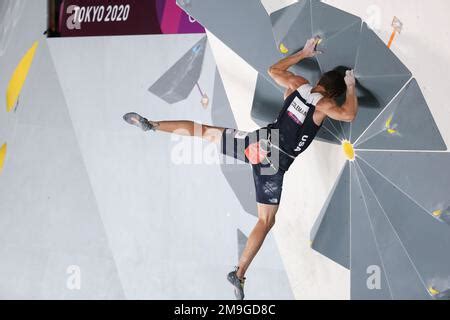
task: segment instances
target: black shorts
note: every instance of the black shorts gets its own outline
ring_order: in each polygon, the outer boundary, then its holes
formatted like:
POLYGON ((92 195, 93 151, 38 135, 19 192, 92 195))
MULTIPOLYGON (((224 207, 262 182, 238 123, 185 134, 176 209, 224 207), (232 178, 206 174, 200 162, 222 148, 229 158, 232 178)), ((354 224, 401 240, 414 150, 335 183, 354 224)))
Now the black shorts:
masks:
MULTIPOLYGON (((257 203, 269 205, 279 205, 281 200, 282 190, 285 171, 275 167, 270 164, 259 164, 257 165, 252 165, 254 182, 255 183, 256 199, 257 203)), ((268 139, 267 134, 268 130, 264 128, 253 132, 246 132, 233 129, 225 129, 222 136, 221 152, 225 155, 244 162, 250 163, 245 154, 245 151, 250 144, 260 141, 262 139, 268 139)))

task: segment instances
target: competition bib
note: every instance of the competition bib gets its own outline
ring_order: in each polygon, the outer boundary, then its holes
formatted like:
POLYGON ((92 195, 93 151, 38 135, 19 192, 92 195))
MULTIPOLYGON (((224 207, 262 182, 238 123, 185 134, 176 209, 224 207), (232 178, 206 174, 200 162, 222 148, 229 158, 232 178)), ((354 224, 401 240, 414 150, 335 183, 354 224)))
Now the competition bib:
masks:
POLYGON ((298 124, 301 125, 303 124, 305 120, 310 108, 303 103, 298 97, 296 97, 288 108, 287 113, 290 118, 298 124))

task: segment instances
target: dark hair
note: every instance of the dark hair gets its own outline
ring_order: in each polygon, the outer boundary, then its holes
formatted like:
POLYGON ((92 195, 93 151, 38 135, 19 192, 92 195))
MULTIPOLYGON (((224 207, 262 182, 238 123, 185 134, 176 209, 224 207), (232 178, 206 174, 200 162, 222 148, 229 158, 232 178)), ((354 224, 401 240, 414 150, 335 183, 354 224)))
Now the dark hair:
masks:
POLYGON ((339 67, 331 71, 324 73, 318 83, 321 86, 325 89, 328 94, 330 98, 336 98, 344 94, 347 88, 346 84, 344 80, 345 76, 345 72, 350 69, 343 67, 339 67))

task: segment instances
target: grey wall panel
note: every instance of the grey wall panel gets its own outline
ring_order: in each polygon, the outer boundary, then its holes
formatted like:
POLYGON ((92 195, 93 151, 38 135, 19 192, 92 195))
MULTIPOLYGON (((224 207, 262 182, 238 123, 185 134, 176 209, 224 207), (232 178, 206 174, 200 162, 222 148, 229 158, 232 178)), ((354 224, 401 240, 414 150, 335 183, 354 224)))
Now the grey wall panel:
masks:
MULTIPOLYGON (((271 18, 275 40, 277 44, 277 50, 281 51, 281 44, 289 51, 283 55, 284 57, 295 53, 302 49, 307 40, 317 35, 313 31, 311 11, 312 9, 312 4, 316 0, 303 0, 305 1, 300 1, 271 14, 271 18), (298 16, 292 22, 290 18, 291 12, 295 12, 298 16), (282 13, 282 18, 278 19, 279 13, 282 13)), ((291 68, 293 72, 300 75, 313 84, 317 83, 320 78, 322 71, 318 62, 318 59, 316 58, 306 59, 291 68)))
POLYGON ((234 0, 211 0, 207 1, 199 0, 191 0, 187 5, 178 0, 178 5, 191 15, 225 44, 238 54, 260 73, 268 78, 267 69, 283 57, 277 50, 272 30, 270 19, 264 7, 259 0, 250 0, 246 1, 234 0))
POLYGON ((303 43, 312 36, 311 9, 311 0, 303 0, 294 3, 291 5, 278 10, 274 12, 270 15, 274 36, 278 49, 281 44, 285 45, 287 49, 291 48, 291 54, 293 50, 298 49, 299 44, 294 41, 290 43, 288 36, 291 31, 293 36, 302 41, 299 42, 303 43), (292 27, 298 23, 302 24, 295 36, 292 27))
POLYGON ((300 50, 309 38, 313 37, 311 10, 311 0, 303 0, 281 9, 271 14, 271 19, 274 37, 277 44, 277 49, 280 49, 280 44, 290 51, 286 54, 292 54, 300 50))
POLYGON ((450 204, 450 171, 445 169, 450 166, 450 154, 446 153, 400 152, 396 152, 358 151, 358 155, 395 185, 412 199, 422 206, 430 214, 436 210, 449 208, 450 204))
POLYGON ((331 132, 332 132, 335 137, 340 141, 347 139, 346 136, 344 132, 344 130, 339 121, 336 121, 328 117, 324 120, 323 125, 323 126, 331 132))
POLYGON ((341 141, 337 138, 337 136, 331 133, 330 129, 329 129, 324 126, 323 126, 316 136, 316 139, 319 141, 330 143, 337 145, 341 145, 341 141))
MULTIPOLYGON (((378 103, 376 106, 379 114, 392 100, 401 90, 406 83, 411 79, 411 75, 406 74, 404 75, 397 75, 389 76, 391 75, 381 76, 357 76, 357 79, 360 91, 366 90, 375 98, 378 103)), ((364 98, 366 98, 365 92, 361 92, 364 98)))
POLYGON ((351 298, 354 300, 384 300, 392 298, 384 267, 376 239, 360 184, 357 170, 354 164, 350 164, 351 172, 350 195, 351 211, 350 215, 351 219, 350 239, 351 243, 350 263, 351 273, 351 298), (375 275, 374 272, 380 272, 375 275))
POLYGON ((357 119, 352 126, 352 139, 357 139, 360 135, 401 89, 411 77, 411 73, 376 34, 368 28, 367 24, 363 23, 362 30, 355 69, 355 74, 359 84, 369 92, 376 98, 378 103, 371 101, 362 101, 360 111, 357 119))
POLYGON ((382 270, 381 276, 387 281, 382 285, 380 290, 384 291, 388 290, 390 298, 398 300, 409 299, 431 299, 427 291, 426 285, 420 277, 415 268, 414 263, 410 258, 395 230, 390 223, 388 218, 373 192, 364 175, 357 164, 359 181, 370 221, 372 231, 374 235, 381 264, 375 266, 382 270))
POLYGON ((322 73, 320 69, 320 66, 316 58, 312 58, 310 59, 306 59, 294 66, 289 69, 295 74, 297 74, 301 76, 310 82, 312 85, 316 85, 319 80, 321 77, 322 73))
POLYGON ((356 119, 351 125, 351 135, 352 141, 356 141, 360 136, 371 124, 401 89, 404 84, 410 79, 410 75, 403 75, 399 76, 375 77, 358 77, 358 83, 357 87, 359 91, 358 99, 359 105, 359 111, 356 119))
POLYGON ((202 69, 207 42, 206 36, 198 42, 173 66, 159 79, 149 88, 150 92, 158 96, 162 99, 171 104, 182 101, 188 97, 198 82, 202 69))
POLYGON ((253 119, 258 122, 261 126, 265 126, 270 123, 276 120, 283 106, 284 100, 284 93, 275 87, 264 77, 258 74, 253 101, 251 114, 253 119))
POLYGON ((410 75, 410 71, 408 69, 395 55, 377 35, 368 27, 366 23, 363 23, 362 32, 355 71, 359 77, 368 77, 396 75, 410 75))
POLYGON ((350 168, 349 163, 347 163, 340 176, 319 216, 311 233, 312 244, 312 248, 317 251, 348 269, 350 268, 350 195, 350 168))
POLYGON ((425 284, 428 284, 436 278, 447 279, 450 275, 450 256, 447 254, 450 243, 450 234, 448 226, 435 219, 427 212, 412 201, 404 194, 372 169, 362 160, 360 164, 362 170, 385 212, 387 217, 395 230, 417 271, 425 284))
POLYGON ((336 121, 334 120, 332 121, 338 124, 343 136, 344 140, 351 141, 351 123, 347 122, 336 121))
POLYGON ((354 69, 356 62, 356 56, 360 39, 361 29, 361 20, 359 19, 354 24, 329 38, 325 38, 318 47, 318 50, 324 52, 318 56, 317 59, 321 68, 322 72, 327 72, 341 66, 346 67, 350 69, 354 69))
POLYGON ((421 91, 417 82, 414 78, 392 102, 383 112, 360 139, 356 146, 361 149, 390 150, 411 150, 446 151, 446 146, 421 91), (387 127, 387 121, 391 118, 391 123, 387 127), (388 129, 395 130, 389 134, 388 129))
POLYGON ((345 65, 349 67, 353 67, 355 63, 361 20, 357 17, 318 1, 312 1, 308 0, 295 3, 271 14, 274 35, 278 48, 282 45, 289 50, 288 54, 292 54, 300 50, 307 40, 315 36, 319 36, 324 40, 319 46, 319 50, 324 51, 323 55, 316 57, 323 73, 341 65, 345 65), (336 59, 336 54, 345 59, 336 59), (293 15, 297 15, 296 19, 293 15))
POLYGON ((322 73, 327 72, 341 66, 349 68, 354 68, 356 61, 356 57, 361 29, 361 19, 355 16, 319 1, 312 1, 311 17, 312 27, 312 35, 321 37, 322 41, 318 46, 318 50, 324 52, 316 57, 320 66, 322 73))
POLYGON ((361 22, 360 18, 337 8, 324 3, 320 1, 311 1, 312 10, 311 8, 312 19, 311 20, 312 24, 313 36, 318 35, 325 39, 329 39, 340 33, 344 30, 355 24, 361 22))

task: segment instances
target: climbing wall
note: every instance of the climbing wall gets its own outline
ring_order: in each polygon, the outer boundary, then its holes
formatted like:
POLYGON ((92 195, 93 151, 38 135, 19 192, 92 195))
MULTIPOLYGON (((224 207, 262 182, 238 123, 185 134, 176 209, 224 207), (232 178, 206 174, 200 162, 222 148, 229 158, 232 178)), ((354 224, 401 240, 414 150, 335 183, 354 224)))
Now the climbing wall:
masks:
MULTIPOLYGON (((30 299, 234 299, 234 293, 225 276, 232 270, 251 230, 257 220, 251 169, 247 164, 227 164, 218 154, 216 147, 195 139, 182 139, 163 134, 153 135, 145 134, 126 124, 121 118, 126 112, 135 111, 154 119, 188 119, 207 124, 230 127, 236 125, 223 84, 205 34, 47 39, 42 35, 45 29, 46 1, 23 2, 10 0, 1 12, 20 12, 18 20, 7 22, 13 40, 5 44, 0 63, 7 77, 0 77, 0 89, 4 96, 0 114, 0 226, 1 235, 0 297, 30 299)), ((266 245, 252 268, 252 281, 247 288, 247 294, 257 299, 293 299, 292 290, 273 237, 269 235, 266 245)))
POLYGON ((252 115, 261 123, 271 122, 279 109, 280 89, 267 76, 266 70, 280 58, 298 51, 309 37, 320 36, 322 40, 317 49, 324 52, 307 65, 303 62, 291 69, 314 83, 318 74, 343 66, 355 69, 360 110, 356 120, 351 125, 331 120, 325 122, 318 139, 335 144, 343 144, 348 159, 311 233, 312 248, 345 267, 351 269, 351 295, 353 299, 421 299, 442 298, 448 287, 450 260, 444 252, 450 243, 448 197, 450 186, 447 178, 438 175, 450 164, 447 148, 420 89, 419 83, 408 69, 365 22, 358 17, 316 0, 303 0, 274 12, 269 17, 259 0, 242 2, 214 0, 205 5, 199 0, 192 0, 187 3, 179 3, 182 7, 259 72, 255 93, 252 115), (252 27, 246 17, 254 16, 256 22, 252 27))

